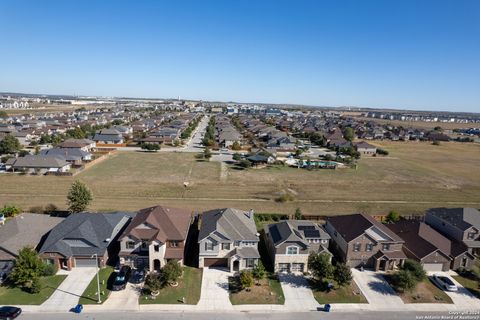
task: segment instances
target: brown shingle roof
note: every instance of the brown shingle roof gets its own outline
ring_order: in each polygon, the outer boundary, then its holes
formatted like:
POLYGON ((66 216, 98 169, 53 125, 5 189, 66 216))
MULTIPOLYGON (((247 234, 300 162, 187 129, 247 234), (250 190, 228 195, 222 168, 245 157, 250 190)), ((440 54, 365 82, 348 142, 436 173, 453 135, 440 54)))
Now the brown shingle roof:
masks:
POLYGON ((164 243, 168 240, 182 240, 186 239, 192 216, 192 211, 190 210, 160 206, 153 207, 147 208, 139 211, 125 231, 122 237, 129 235, 146 240, 156 240, 164 243), (150 229, 138 227, 143 224, 149 225, 150 229))

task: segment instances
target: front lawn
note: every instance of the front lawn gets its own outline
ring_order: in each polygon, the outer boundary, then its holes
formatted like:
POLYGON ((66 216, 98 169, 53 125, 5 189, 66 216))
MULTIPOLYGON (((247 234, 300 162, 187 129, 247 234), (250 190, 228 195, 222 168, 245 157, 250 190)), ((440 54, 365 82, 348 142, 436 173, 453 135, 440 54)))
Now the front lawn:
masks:
MULTIPOLYGON (((109 266, 106 267, 99 270, 100 290, 102 303, 107 300, 110 293, 109 286, 113 279, 114 268, 109 266)), ((79 300, 79 304, 97 304, 98 297, 97 296, 98 287, 97 280, 97 276, 95 275, 82 295, 79 300)))
POLYGON ((0 286, 0 305, 39 305, 46 301, 53 293, 56 289, 64 280, 68 276, 64 275, 56 275, 39 278, 42 285, 42 289, 39 293, 33 294, 26 292, 19 288, 4 286, 0 286))
POLYGON ((242 289, 239 281, 239 277, 229 277, 229 289, 230 293, 229 295, 232 305, 251 304, 284 304, 285 300, 280 282, 277 276, 271 275, 260 281, 259 286, 256 282, 247 292, 247 289, 242 289))
MULTIPOLYGON (((399 292, 396 290, 398 294, 405 304, 412 303, 454 303, 451 299, 444 291, 440 289, 427 278, 422 281, 418 283, 416 287, 413 290, 404 292, 399 292)), ((387 282, 389 282, 392 287, 395 291, 395 286, 392 285, 392 277, 386 274, 385 278, 387 282)))
POLYGON ((183 273, 182 277, 178 279, 178 286, 174 287, 168 286, 160 290, 160 294, 153 299, 149 294, 145 294, 142 292, 139 302, 141 304, 183 304, 182 299, 185 298, 185 304, 196 305, 200 298, 202 278, 202 269, 194 268, 185 266, 183 269, 183 273))
POLYGON ((340 287, 334 284, 334 288, 329 290, 327 281, 320 283, 313 280, 310 282, 313 295, 316 300, 319 304, 342 303, 367 303, 367 301, 357 286, 353 280, 349 286, 340 287))
POLYGON ((453 276, 454 279, 458 282, 464 287, 472 293, 475 297, 480 298, 480 289, 479 282, 473 274, 469 273, 462 273, 464 274, 460 274, 457 276, 453 276))

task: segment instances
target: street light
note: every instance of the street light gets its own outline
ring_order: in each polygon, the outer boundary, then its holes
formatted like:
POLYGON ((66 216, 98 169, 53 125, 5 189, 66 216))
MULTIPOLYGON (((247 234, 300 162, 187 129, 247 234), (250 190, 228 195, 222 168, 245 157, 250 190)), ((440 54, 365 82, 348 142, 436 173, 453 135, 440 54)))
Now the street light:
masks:
POLYGON ((101 303, 100 286, 99 276, 98 259, 98 254, 96 253, 92 255, 91 258, 95 258, 96 271, 97 283, 97 291, 98 299, 97 303, 99 304, 101 303))

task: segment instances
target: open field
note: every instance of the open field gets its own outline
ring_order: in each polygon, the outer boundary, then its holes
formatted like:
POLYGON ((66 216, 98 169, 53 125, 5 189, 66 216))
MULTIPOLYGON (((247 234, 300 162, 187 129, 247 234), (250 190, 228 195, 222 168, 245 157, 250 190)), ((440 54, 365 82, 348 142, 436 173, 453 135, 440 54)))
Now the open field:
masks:
MULTIPOLYGON (((185 207, 200 210, 230 206, 245 209, 253 208, 258 212, 281 213, 293 213, 296 207, 300 207, 304 213, 324 215, 362 211, 375 214, 395 209, 402 213, 419 213, 429 207, 442 206, 465 206, 480 207, 480 144, 443 143, 439 146, 417 142, 374 142, 379 146, 390 151, 390 157, 366 157, 360 160, 358 170, 348 169, 311 171, 285 167, 239 170, 228 166, 221 179, 220 162, 197 162, 191 153, 160 153, 120 152, 109 159, 78 174, 75 178, 84 181, 92 190, 95 198, 90 209, 103 211, 116 210, 135 210, 157 204, 185 207), (279 203, 274 200, 280 193, 286 191, 295 195, 293 201, 279 203), (186 189, 183 182, 190 182, 186 189)), ((0 205, 10 203, 19 205, 26 209, 38 205, 53 203, 64 209, 67 191, 74 178, 70 177, 40 176, 25 176, 13 174, 1 174, 0 179, 0 205)))
POLYGON ((362 117, 357 117, 357 119, 367 121, 373 121, 380 124, 384 124, 396 126, 401 126, 405 128, 431 129, 432 129, 438 126, 446 130, 460 129, 465 128, 479 127, 479 123, 453 123, 435 122, 413 121, 389 120, 385 119, 381 119, 362 117))

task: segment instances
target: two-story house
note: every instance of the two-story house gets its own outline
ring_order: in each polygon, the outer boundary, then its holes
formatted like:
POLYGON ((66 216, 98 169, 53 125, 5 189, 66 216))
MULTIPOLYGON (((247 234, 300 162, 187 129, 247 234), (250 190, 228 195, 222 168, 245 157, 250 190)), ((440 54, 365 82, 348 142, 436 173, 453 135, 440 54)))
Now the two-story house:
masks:
POLYGON ((331 256, 331 254, 328 250, 329 242, 331 237, 328 234, 320 225, 311 221, 303 220, 292 220, 288 221, 283 221, 265 226, 265 235, 267 247, 275 272, 308 272, 308 258, 311 253, 325 253, 331 256))
POLYGON ((170 260, 176 260, 183 265, 185 243, 192 220, 193 213, 191 210, 174 208, 160 206, 156 206, 140 210, 119 238, 120 246, 120 263, 138 268, 147 268, 151 271, 158 271, 170 260))
POLYGON ((329 217, 326 222, 325 228, 331 237, 331 251, 338 255, 349 267, 357 267, 362 266, 376 270, 390 270, 402 265, 406 257, 402 250, 403 240, 381 223, 377 221, 372 217, 363 213, 358 213, 354 214, 329 217))
POLYGON ((464 243, 469 249, 469 253, 477 255, 480 253, 480 211, 474 208, 433 208, 426 211, 425 222, 444 235, 449 238, 464 243))
POLYGON ((198 240, 199 246, 199 267, 222 267, 227 268, 232 272, 253 268, 258 262, 260 258, 258 250, 259 235, 257 232, 254 220, 254 214, 252 210, 246 211, 230 208, 218 209, 204 212, 201 217, 201 222, 198 240))

